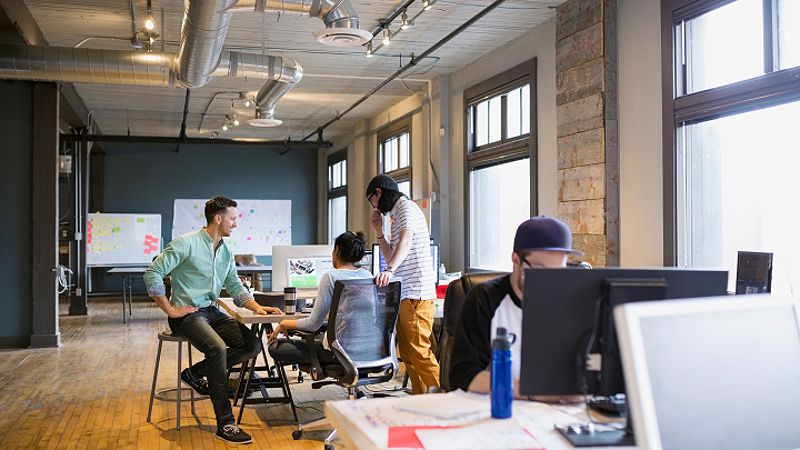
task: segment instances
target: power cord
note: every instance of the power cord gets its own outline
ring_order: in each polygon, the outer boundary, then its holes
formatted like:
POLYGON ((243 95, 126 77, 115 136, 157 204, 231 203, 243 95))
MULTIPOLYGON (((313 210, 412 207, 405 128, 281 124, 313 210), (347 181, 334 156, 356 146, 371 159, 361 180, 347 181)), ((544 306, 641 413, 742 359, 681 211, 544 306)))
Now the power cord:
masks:
POLYGON ((69 283, 67 272, 69 274, 70 278, 73 273, 70 269, 60 264, 56 269, 57 273, 57 280, 60 287, 58 293, 61 294, 67 291, 73 285, 69 283))

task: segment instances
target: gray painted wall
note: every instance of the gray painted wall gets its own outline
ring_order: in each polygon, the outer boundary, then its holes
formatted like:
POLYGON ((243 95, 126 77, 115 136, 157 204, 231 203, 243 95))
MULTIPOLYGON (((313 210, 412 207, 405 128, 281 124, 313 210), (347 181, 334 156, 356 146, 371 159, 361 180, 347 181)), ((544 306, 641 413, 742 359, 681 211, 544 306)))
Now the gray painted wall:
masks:
POLYGON ((24 347, 28 345, 31 330, 32 298, 31 276, 32 262, 31 230, 32 224, 32 111, 33 83, 0 81, 0 96, 3 100, 0 104, 0 134, 3 138, 2 150, 3 162, 0 166, 0 203, 10 209, 4 215, 4 232, 0 234, 0 246, 3 250, 3 256, 0 260, 0 312, 0 347, 24 347))
MULTIPOLYGON (((105 144, 104 205, 106 213, 156 213, 162 215, 162 234, 166 243, 171 239, 173 201, 177 198, 210 198, 216 195, 223 195, 236 199, 287 199, 292 201, 292 244, 316 244, 317 218, 317 152, 310 150, 294 150, 282 156, 278 151, 245 146, 199 145, 182 145, 178 153, 174 152, 175 145, 151 144, 105 144)), ((118 278, 95 274, 95 281, 101 283, 93 289, 114 292, 121 290, 121 282, 118 278)), ((271 265, 271 257, 257 255, 259 262, 271 265)), ((145 289, 140 279, 134 286, 135 291, 145 289)))

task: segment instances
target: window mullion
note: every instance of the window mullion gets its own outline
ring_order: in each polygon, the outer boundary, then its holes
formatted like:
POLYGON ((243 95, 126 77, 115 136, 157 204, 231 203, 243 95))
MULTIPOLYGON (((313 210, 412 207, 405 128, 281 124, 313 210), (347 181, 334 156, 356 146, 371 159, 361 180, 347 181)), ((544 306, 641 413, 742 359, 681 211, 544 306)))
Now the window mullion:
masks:
POLYGON ((779 54, 776 51, 776 40, 774 22, 775 17, 773 13, 774 4, 774 0, 763 0, 763 24, 764 66, 764 73, 772 73, 778 65, 779 54))

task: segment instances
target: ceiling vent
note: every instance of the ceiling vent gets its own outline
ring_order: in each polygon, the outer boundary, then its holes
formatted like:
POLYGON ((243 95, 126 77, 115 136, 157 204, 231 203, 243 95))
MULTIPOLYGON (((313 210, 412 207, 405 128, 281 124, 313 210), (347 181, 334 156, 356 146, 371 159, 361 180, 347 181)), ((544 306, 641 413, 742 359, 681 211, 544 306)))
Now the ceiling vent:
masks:
POLYGON ((369 41, 373 36, 369 31, 356 28, 327 28, 313 33, 313 37, 319 42, 325 45, 339 47, 358 47, 369 41))

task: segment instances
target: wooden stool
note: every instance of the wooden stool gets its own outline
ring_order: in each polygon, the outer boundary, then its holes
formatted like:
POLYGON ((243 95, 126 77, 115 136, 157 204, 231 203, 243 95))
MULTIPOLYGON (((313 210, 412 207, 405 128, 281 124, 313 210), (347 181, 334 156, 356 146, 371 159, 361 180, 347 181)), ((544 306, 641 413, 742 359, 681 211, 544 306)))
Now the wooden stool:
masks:
POLYGON ((151 422, 151 416, 154 399, 172 402, 176 402, 177 426, 178 430, 181 426, 180 418, 182 395, 182 391, 189 391, 190 395, 191 409, 193 415, 195 415, 195 391, 191 388, 181 388, 182 356, 182 344, 186 342, 188 349, 189 368, 192 366, 192 348, 190 342, 185 337, 175 334, 168 329, 159 333, 158 337, 159 341, 158 348, 151 389, 148 412, 147 422, 151 422), (175 342, 178 344, 177 367, 177 387, 173 388, 163 389, 156 392, 156 386, 159 369, 162 347, 164 341, 171 342, 175 342), (169 398, 164 394, 175 392, 175 398, 169 398))

